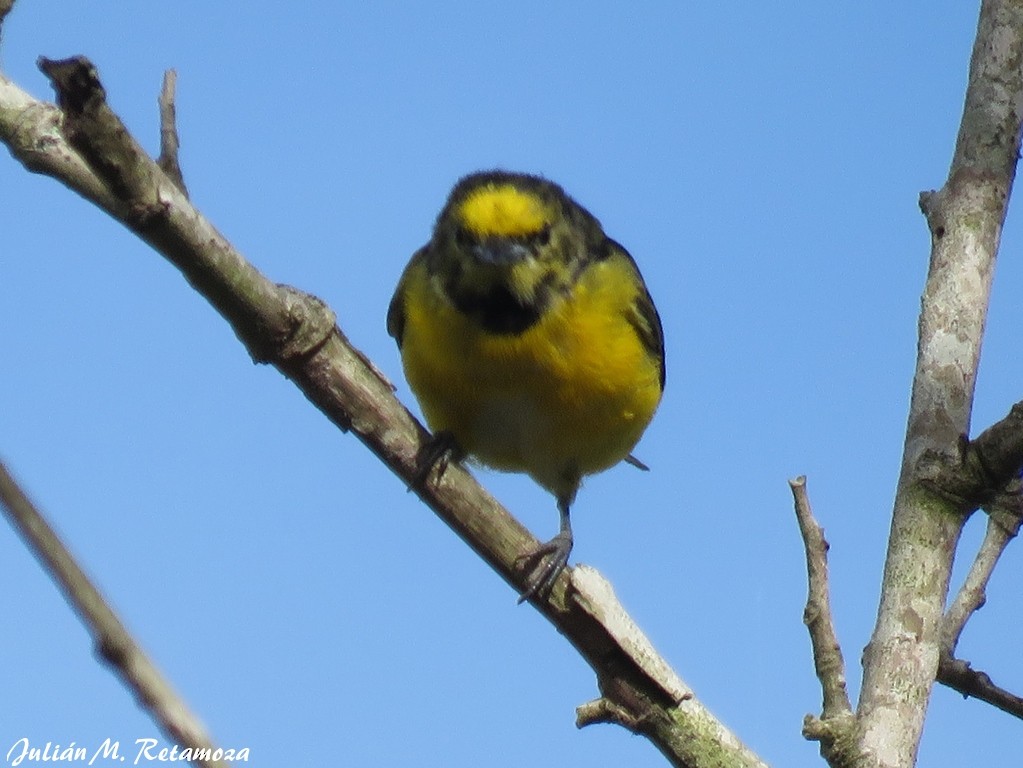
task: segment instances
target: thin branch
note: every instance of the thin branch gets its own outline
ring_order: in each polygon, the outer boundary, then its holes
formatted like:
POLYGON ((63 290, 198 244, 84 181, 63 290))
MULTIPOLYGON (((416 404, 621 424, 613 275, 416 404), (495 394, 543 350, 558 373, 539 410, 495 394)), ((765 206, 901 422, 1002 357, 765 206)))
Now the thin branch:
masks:
MULTIPOLYGON (((429 435, 393 395, 393 387, 336 327, 334 314, 317 298, 267 280, 228 243, 145 153, 107 106, 94 67, 84 59, 42 63, 52 77, 63 112, 55 123, 51 108, 39 104, 0 77, 0 140, 7 141, 16 159, 71 186, 137 234, 181 270, 188 282, 224 316, 256 361, 275 364, 334 424, 353 433, 408 485, 417 474, 419 450, 429 435)), ((603 622, 601 616, 625 612, 605 589, 595 589, 584 568, 575 568, 560 576, 547 600, 532 601, 594 668, 604 697, 644 726, 641 731, 677 766, 700 768, 707 765, 762 766, 761 762, 696 700, 679 695, 674 676, 661 675, 667 665, 639 657, 635 647, 603 622)), ((452 464, 437 483, 417 484, 414 492, 519 593, 521 589, 520 555, 537 547, 537 541, 458 464, 452 464)))
POLYGON ((187 198, 188 194, 179 160, 179 149, 180 145, 176 122, 176 108, 175 104, 177 75, 175 70, 170 69, 165 72, 160 96, 158 100, 161 126, 160 133, 160 145, 161 149, 157 164, 176 185, 187 198))
POLYGON ((1007 528, 995 518, 989 518, 984 538, 971 567, 959 591, 943 619, 941 649, 944 654, 950 657, 954 656, 962 633, 969 618, 986 603, 986 589, 998 560, 1010 542, 1018 533, 1018 522, 1014 530, 1007 528))
POLYGON ((1023 719, 1023 698, 1016 695, 996 685, 986 673, 975 669, 966 661, 943 656, 940 660, 938 671, 938 681, 967 697, 972 697, 992 705, 1008 714, 1023 719))
POLYGON ((816 674, 821 684, 823 702, 821 720, 829 723, 829 727, 817 728, 815 722, 804 725, 804 735, 820 741, 822 753, 831 765, 851 763, 850 756, 843 754, 840 746, 851 742, 850 736, 855 724, 847 691, 844 661, 834 625, 831 609, 827 557, 828 546, 823 530, 813 515, 808 495, 805 475, 788 481, 793 495, 795 512, 806 553, 808 581, 808 595, 803 617, 810 636, 816 674))
POLYGON ((1023 499, 1018 478, 1015 482, 1015 492, 1007 495, 998 506, 998 512, 989 511, 990 515, 984 538, 965 580, 945 616, 941 627, 941 646, 937 676, 937 681, 969 697, 973 697, 991 704, 1023 720, 1023 699, 994 684, 989 675, 973 668, 969 662, 954 657, 962 633, 968 621, 986 602, 986 589, 998 561, 1011 540, 1017 535, 1023 515, 1023 499))
POLYGON ((823 690, 823 717, 827 719, 853 710, 847 693, 844 661, 833 623, 830 601, 827 554, 829 547, 821 527, 813 515, 808 496, 805 475, 788 481, 794 498, 795 512, 806 551, 808 579, 808 597, 804 612, 804 621, 810 634, 817 675, 823 690))
POLYGON ((602 697, 578 706, 576 712, 576 724, 579 729, 596 724, 613 724, 621 726, 634 733, 639 734, 643 723, 631 713, 608 699, 602 697))
MULTIPOLYGON (((89 630, 94 640, 98 656, 106 661, 131 689, 138 700, 168 737, 181 747, 221 756, 224 751, 215 747, 202 724, 134 640, 127 629, 42 515, 26 496, 0 461, 0 505, 6 510, 8 519, 55 582, 69 603, 89 630)), ((192 761, 203 768, 226 768, 231 764, 221 759, 211 758, 192 761)))

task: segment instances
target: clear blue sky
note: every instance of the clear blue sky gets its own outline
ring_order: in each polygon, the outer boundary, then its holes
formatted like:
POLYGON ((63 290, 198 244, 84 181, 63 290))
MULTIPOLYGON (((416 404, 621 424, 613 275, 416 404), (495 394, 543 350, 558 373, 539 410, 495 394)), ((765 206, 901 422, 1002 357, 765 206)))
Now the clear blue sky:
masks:
MULTIPOLYGON (((774 766, 820 766, 817 749, 798 734, 804 713, 820 711, 803 612, 805 567, 786 480, 803 472, 830 541, 834 600, 854 696, 858 691, 859 657, 872 628, 914 362, 916 318, 930 244, 916 195, 943 182, 955 143, 977 3, 588 3, 473 3, 417 9, 401 4, 20 1, 5 25, 0 61, 6 74, 38 97, 52 98, 34 59, 85 53, 97 64, 114 108, 150 150, 157 148, 157 93, 164 68, 178 69, 182 161, 193 200, 268 277, 318 294, 336 310, 342 327, 413 403, 383 317, 407 256, 423 243, 452 183, 465 172, 494 166, 547 174, 593 211, 638 260, 661 312, 667 341, 668 383, 662 407, 636 452, 653 469, 646 475, 624 465, 588 481, 575 504, 576 561, 601 569, 652 641, 713 711, 774 766)), ((592 673, 569 646, 355 440, 338 432, 274 369, 254 366, 227 326, 166 262, 113 222, 48 179, 30 175, 0 152, 0 329, 0 453, 52 519, 140 640, 224 745, 251 748, 252 764, 366 766, 665 765, 647 741, 607 725, 576 731, 573 707, 597 695, 592 673)), ((0 676, 0 754, 17 738, 92 746, 110 736, 126 743, 159 733, 112 675, 93 660, 86 633, 14 534, 0 525, 0 607, 5 623, 0 676)), ((1021 232, 1010 209, 980 372, 974 424, 983 429, 1023 395, 1023 359, 1018 350, 1021 232)), ((1010 765, 1019 760, 1019 723, 938 687, 921 749, 921 766, 1010 765)), ((1011 547, 960 649, 1007 686, 1023 691, 1023 561, 1011 547)), ((542 539, 556 530, 555 504, 527 478, 480 471, 481 480, 542 539)), ((980 516, 969 525, 966 551, 980 539, 980 516)))

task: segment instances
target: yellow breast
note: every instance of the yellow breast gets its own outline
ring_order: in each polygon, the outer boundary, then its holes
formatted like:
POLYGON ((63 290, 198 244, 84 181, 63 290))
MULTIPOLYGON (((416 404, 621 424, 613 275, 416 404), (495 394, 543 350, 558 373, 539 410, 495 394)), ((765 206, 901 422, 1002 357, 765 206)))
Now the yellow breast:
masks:
POLYGON ((404 305, 405 317, 402 358, 407 376, 432 430, 450 430, 462 448, 482 462, 499 469, 526 472, 555 494, 567 492, 566 479, 601 471, 620 461, 631 451, 654 414, 661 395, 659 362, 643 343, 631 320, 637 287, 625 259, 610 259, 590 266, 568 295, 556 297, 538 322, 520 334, 490 334, 452 307, 433 284, 425 268, 408 275, 404 305))

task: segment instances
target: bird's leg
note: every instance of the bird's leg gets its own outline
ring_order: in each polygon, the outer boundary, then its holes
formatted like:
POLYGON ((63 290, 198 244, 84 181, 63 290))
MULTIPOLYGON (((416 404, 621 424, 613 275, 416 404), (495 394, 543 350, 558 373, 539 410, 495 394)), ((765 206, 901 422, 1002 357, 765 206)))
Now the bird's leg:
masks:
POLYGON ((566 566, 573 546, 573 536, 570 523, 569 508, 571 496, 557 498, 560 517, 560 531, 552 539, 521 558, 529 572, 526 582, 526 588, 518 600, 518 604, 534 597, 547 595, 558 577, 566 566))
POLYGON ((418 452, 416 459, 417 468, 409 487, 410 491, 417 487, 423 488, 432 470, 436 465, 437 469, 436 482, 439 483, 448 465, 452 461, 459 462, 465 457, 465 453, 458 444, 451 432, 446 430, 440 430, 423 443, 418 452))

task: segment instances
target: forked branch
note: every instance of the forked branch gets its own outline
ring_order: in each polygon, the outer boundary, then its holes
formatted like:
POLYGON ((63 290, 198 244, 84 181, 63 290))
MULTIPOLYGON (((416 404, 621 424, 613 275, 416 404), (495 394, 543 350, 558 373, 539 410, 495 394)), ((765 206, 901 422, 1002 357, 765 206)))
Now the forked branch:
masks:
POLYGON ((1023 497, 1020 480, 1015 478, 1007 490, 995 498, 988 509, 989 517, 984 538, 967 575, 955 598, 943 619, 941 631, 941 644, 937 680, 968 697, 977 698, 1023 720, 1023 698, 995 684, 988 674, 972 667, 971 663, 956 657, 956 650, 963 631, 968 621, 986 602, 986 589, 999 559, 1008 545, 1018 533, 1023 515, 1023 497))

